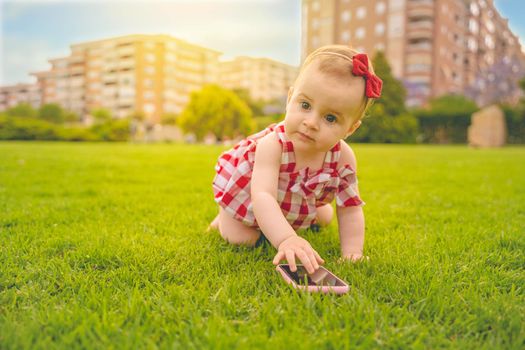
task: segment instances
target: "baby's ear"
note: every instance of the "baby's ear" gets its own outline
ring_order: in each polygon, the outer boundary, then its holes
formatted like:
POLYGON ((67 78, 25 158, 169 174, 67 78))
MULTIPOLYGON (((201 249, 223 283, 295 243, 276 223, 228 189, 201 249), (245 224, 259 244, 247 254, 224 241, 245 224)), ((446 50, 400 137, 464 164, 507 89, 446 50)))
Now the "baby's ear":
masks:
POLYGON ((361 120, 358 120, 350 127, 346 136, 344 137, 347 138, 355 132, 361 125, 362 124, 361 120))
POLYGON ((293 90, 294 90, 293 86, 291 86, 288 91, 287 101, 287 105, 289 103, 293 94, 293 90))

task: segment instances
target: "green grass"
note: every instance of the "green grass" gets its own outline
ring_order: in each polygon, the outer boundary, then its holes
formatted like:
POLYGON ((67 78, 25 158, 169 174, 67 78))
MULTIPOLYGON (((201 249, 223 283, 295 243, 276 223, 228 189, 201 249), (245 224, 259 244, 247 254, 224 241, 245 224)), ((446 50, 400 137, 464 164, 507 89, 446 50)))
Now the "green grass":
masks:
POLYGON ((227 245, 216 232, 204 232, 217 210, 210 191, 214 164, 222 147, 171 145, 31 143, 0 143, 0 348, 48 349, 53 348, 179 348, 183 349, 224 348, 330 349, 341 348, 394 348, 523 349, 525 345, 525 148, 478 150, 459 147, 354 145, 359 162, 360 188, 364 199, 367 224, 365 250, 371 261, 358 264, 338 264, 339 248, 335 223, 316 234, 308 231, 304 235, 326 260, 326 266, 351 284, 351 292, 342 296, 297 293, 283 282, 271 262, 276 250, 268 245, 255 249, 227 245))

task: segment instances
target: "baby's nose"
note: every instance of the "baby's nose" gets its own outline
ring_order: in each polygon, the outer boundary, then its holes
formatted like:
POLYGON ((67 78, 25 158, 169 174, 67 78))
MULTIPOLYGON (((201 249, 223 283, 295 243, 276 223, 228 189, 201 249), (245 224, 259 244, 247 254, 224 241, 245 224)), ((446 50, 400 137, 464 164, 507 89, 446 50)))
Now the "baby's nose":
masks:
POLYGON ((311 113, 311 114, 304 118, 303 122, 307 127, 311 128, 315 128, 317 127, 318 119, 317 115, 314 114, 316 113, 311 113))

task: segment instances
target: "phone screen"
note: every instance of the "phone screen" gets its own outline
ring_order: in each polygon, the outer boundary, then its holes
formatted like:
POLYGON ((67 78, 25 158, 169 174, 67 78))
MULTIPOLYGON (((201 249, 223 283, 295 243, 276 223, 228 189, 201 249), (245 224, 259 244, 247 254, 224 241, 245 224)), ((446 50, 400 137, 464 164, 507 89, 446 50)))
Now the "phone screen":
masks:
POLYGON ((319 286, 344 286, 344 284, 332 274, 325 270, 327 272, 326 276, 316 283, 311 279, 306 270, 303 266, 297 266, 297 271, 293 273, 290 269, 289 265, 281 265, 284 271, 293 279, 295 283, 300 285, 319 286))

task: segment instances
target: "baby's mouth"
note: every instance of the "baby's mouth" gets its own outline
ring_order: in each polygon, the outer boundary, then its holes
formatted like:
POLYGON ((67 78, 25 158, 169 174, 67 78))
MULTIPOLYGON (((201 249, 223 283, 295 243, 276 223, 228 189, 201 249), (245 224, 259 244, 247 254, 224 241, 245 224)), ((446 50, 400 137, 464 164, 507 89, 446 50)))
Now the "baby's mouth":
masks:
POLYGON ((311 141, 316 141, 313 138, 306 134, 302 132, 298 131, 298 134, 304 139, 311 141))

